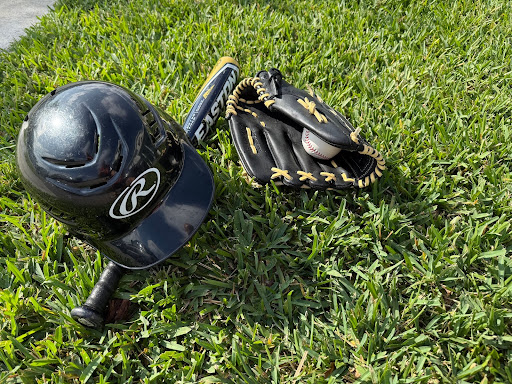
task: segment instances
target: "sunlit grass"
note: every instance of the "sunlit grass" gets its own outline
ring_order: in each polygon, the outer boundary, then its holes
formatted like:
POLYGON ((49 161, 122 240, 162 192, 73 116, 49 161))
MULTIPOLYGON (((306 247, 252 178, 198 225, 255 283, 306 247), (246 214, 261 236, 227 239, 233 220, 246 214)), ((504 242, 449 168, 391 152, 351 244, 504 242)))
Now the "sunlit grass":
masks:
POLYGON ((60 1, 26 36, 0 55, 0 253, 0 383, 341 383, 512 383, 512 268, 511 201, 512 8, 502 1, 235 1, 68 1, 60 1), (244 179, 226 122, 222 118, 199 150, 213 171, 217 188, 214 203, 206 222, 188 245, 158 268, 125 275, 115 298, 131 300, 132 309, 102 332, 87 330, 70 319, 70 309, 84 301, 107 262, 94 250, 68 235, 64 227, 45 214, 23 189, 14 167, 15 139, 25 115, 41 96, 68 82, 87 79, 113 81, 143 95, 182 122, 206 76, 221 55, 237 58, 244 78, 270 66, 279 68, 290 83, 303 88, 310 85, 326 102, 344 114, 387 159, 388 169, 380 181, 364 191, 320 192, 270 187, 254 190, 244 179))

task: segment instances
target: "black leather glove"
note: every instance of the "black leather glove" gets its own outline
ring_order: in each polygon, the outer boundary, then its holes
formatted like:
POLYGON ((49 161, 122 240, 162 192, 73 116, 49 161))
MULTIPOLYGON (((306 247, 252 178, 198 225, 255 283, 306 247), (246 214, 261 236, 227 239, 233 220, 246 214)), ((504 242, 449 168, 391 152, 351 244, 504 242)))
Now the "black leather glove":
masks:
POLYGON ((282 184, 293 187, 309 187, 319 189, 342 189, 352 187, 366 187, 380 177, 385 167, 385 161, 380 153, 366 142, 352 126, 346 118, 322 102, 318 97, 303 90, 298 89, 283 80, 280 71, 275 68, 268 71, 260 71, 254 78, 247 78, 240 82, 228 99, 226 113, 234 143, 245 171, 258 184, 264 184, 274 180, 276 184, 282 184), (323 153, 315 153, 316 149, 303 144, 303 129, 307 136, 311 134, 340 152, 331 158, 321 158, 323 153))

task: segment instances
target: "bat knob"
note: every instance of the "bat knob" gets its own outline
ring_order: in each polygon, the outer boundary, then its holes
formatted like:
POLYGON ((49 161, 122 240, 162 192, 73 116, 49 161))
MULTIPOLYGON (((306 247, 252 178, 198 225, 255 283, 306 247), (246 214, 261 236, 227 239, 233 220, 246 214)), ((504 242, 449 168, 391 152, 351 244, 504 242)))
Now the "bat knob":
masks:
POLYGON ((81 306, 74 308, 71 312, 71 316, 79 323, 86 327, 101 330, 103 327, 105 321, 104 316, 110 299, 117 287, 120 280, 124 273, 124 269, 112 262, 109 262, 91 292, 85 303, 81 306))
POLYGON ((100 330, 104 327, 104 317, 102 313, 100 313, 92 308, 88 307, 87 305, 83 305, 75 308, 71 310, 71 314, 72 318, 85 327, 100 330))

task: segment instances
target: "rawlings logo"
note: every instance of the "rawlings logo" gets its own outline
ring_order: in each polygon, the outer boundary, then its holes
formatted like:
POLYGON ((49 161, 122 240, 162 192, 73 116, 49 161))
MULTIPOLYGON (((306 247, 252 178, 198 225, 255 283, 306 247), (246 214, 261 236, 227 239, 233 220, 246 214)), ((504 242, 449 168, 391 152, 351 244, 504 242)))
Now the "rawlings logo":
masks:
POLYGON ((133 215, 139 212, 149 204, 158 190, 160 179, 160 174, 157 168, 150 168, 139 175, 121 194, 114 202, 110 208, 109 214, 112 218, 119 219, 125 218, 133 215))

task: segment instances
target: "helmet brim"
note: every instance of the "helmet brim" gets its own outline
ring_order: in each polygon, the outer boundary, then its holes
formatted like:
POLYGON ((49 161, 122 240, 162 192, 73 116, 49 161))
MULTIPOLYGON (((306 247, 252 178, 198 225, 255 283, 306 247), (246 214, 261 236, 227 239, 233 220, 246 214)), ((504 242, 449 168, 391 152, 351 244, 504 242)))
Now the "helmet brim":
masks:
POLYGON ((155 265, 167 259, 186 244, 201 226, 209 211, 213 200, 214 190, 214 183, 211 171, 201 157, 189 143, 183 141, 184 155, 183 169, 177 181, 152 212, 133 229, 119 238, 106 240, 88 240, 92 245, 101 250, 102 254, 117 264, 128 269, 144 269, 155 265))

